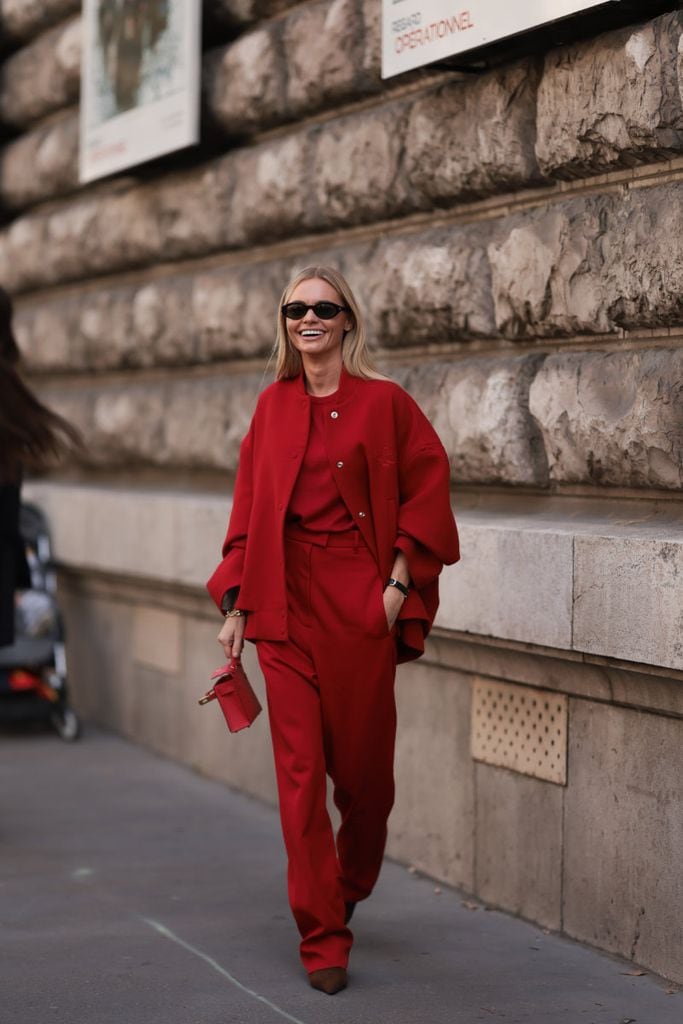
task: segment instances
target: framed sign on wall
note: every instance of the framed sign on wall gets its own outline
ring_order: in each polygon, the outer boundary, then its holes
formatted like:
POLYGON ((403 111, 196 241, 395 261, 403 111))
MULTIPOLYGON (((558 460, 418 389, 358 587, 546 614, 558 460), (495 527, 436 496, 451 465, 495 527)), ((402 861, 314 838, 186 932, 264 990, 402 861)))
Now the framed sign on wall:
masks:
POLYGON ((196 143, 199 139, 199 115, 201 60, 201 0, 83 0, 83 52, 81 74, 80 139, 79 179, 84 183, 196 143))
POLYGON ((388 77, 460 54, 584 11, 619 1, 615 0, 382 0, 382 78, 388 77))

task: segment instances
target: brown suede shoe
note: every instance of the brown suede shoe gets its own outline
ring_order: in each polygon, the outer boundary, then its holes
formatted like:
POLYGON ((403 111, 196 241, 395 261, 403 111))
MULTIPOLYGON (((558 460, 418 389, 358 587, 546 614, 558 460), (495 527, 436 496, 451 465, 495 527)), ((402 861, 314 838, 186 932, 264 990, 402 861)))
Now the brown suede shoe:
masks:
POLYGON ((309 974, 309 979, 311 987, 332 996, 347 987, 347 970, 341 967, 331 967, 314 971, 309 974))

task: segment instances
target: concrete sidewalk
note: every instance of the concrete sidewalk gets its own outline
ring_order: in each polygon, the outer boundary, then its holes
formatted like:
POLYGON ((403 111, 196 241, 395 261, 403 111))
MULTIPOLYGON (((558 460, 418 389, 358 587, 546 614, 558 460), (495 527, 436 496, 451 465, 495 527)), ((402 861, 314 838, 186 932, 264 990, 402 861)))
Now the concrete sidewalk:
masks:
POLYGON ((667 994, 667 984, 650 976, 629 976, 632 967, 502 914, 469 908, 461 895, 387 862, 374 897, 356 910, 349 989, 331 998, 310 989, 297 959, 298 938, 286 903, 284 855, 276 812, 118 738, 90 730, 82 741, 69 747, 50 735, 0 736, 0 1020, 6 1024, 278 1024, 462 1024, 503 1019, 507 1024, 623 1024, 679 1024, 683 1018, 683 993, 667 994))

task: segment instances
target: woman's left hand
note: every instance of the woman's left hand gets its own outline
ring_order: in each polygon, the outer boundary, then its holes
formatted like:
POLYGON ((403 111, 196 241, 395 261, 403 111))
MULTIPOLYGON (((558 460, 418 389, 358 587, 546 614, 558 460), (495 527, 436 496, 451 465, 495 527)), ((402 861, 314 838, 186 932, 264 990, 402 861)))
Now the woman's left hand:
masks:
POLYGON ((384 608, 387 620, 388 629, 391 630, 396 622, 405 598, 398 588, 393 586, 387 586, 383 593, 384 608))

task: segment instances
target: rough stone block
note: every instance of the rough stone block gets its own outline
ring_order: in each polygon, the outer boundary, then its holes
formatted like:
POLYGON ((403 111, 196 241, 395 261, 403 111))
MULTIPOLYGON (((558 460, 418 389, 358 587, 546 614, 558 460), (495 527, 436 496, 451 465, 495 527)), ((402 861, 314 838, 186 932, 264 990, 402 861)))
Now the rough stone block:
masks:
POLYGON ((226 233, 232 180, 229 161, 219 160, 201 170, 167 177, 160 185, 136 187, 126 180, 109 186, 109 191, 90 193, 54 208, 17 218, 0 238, 0 275, 9 289, 36 287, 99 273, 154 263, 162 260, 204 254, 222 246, 226 233))
POLYGON ((51 25, 81 10, 81 0, 0 0, 0 23, 3 33, 14 40, 26 40, 43 31, 51 25))
MULTIPOLYGON (((208 107, 213 118, 228 135, 242 136, 289 119, 294 115, 286 104, 286 83, 296 72, 287 68, 287 53, 282 53, 281 20, 275 20, 236 39, 228 45, 209 52, 204 59, 204 90, 208 107)), ((2 175, 11 206, 20 206, 69 191, 77 182, 77 122, 73 122, 69 135, 57 133, 52 126, 11 145, 2 157, 7 166, 2 175), (30 175, 25 174, 35 156, 37 160, 30 175)), ((0 112, 4 93, 18 123, 24 124, 48 112, 47 99, 36 94, 32 67, 40 65, 42 77, 51 75, 50 82, 58 75, 56 48, 63 46, 58 35, 40 39, 7 62, 0 92, 0 112)), ((286 9, 290 3, 221 3, 217 0, 215 5, 231 15, 230 21, 236 24, 251 20, 257 8, 268 14, 286 9)), ((311 15, 315 19, 321 16, 327 34, 319 40, 321 46, 331 45, 335 61, 338 47, 328 32, 348 13, 325 0, 311 15)), ((354 80, 365 73, 341 61, 336 73, 332 71, 329 59, 323 63, 333 86, 342 68, 354 80)), ((318 89, 307 92, 306 111, 317 109, 328 97, 318 89)), ((43 89, 55 109, 66 102, 64 91, 50 86, 43 89)), ((292 15, 301 29, 301 13, 292 15)), ((64 25, 54 31, 59 35, 64 25)))
POLYGON ((14 325, 15 336, 22 354, 22 361, 30 371, 45 372, 67 368, 80 369, 86 366, 81 346, 75 341, 70 328, 75 317, 71 315, 73 303, 47 303, 28 310, 22 310, 20 306, 15 312, 14 325))
MULTIPOLYGON (((226 375, 223 371, 218 378, 174 379, 161 384, 134 381, 76 388, 51 385, 44 392, 47 401, 80 426, 88 440, 90 460, 102 465, 119 465, 125 462, 211 468, 222 468, 245 431, 259 390, 269 378, 258 375, 226 375)), ((548 476, 536 426, 527 409, 527 393, 539 357, 529 356, 497 362, 482 360, 430 364, 401 371, 391 366, 392 375, 414 396, 431 419, 448 452, 455 480, 460 483, 507 483, 544 485, 548 476)), ((150 365, 162 345, 164 358, 177 363, 189 358, 184 328, 173 332, 173 325, 184 324, 183 305, 188 298, 175 294, 175 305, 165 306, 163 292, 151 284, 136 293, 132 317, 130 308, 123 309, 111 345, 130 345, 111 351, 112 359, 125 359, 136 365, 150 365)), ((209 331, 212 319, 229 318, 231 303, 239 303, 239 292, 208 291, 205 282, 202 315, 209 331)), ((117 307, 110 303, 92 311, 86 319, 93 333, 117 307)), ((88 352, 82 330, 76 337, 89 367, 98 365, 88 352)), ((36 328, 50 337, 50 320, 36 317, 36 328)), ((62 330, 61 358, 68 354, 70 341, 68 330, 62 330)), ((204 344, 215 346, 217 336, 208 335, 204 344)), ((216 283, 207 276, 210 290, 216 283)), ((222 346, 226 340, 225 332, 220 337, 222 346)))
POLYGON ((482 764, 476 764, 476 893, 483 900, 553 929, 561 928, 562 854, 563 832, 563 787, 500 768, 482 764))
POLYGON ((403 152, 408 104, 390 105, 360 118, 356 114, 324 125, 317 134, 312 174, 315 195, 324 224, 350 224, 389 217, 416 205, 416 195, 409 192, 403 169, 403 152))
POLYGON ((162 444, 169 462, 181 465, 220 467, 229 470, 236 469, 240 443, 248 429, 262 381, 261 375, 236 375, 205 381, 200 394, 192 383, 174 384, 168 397, 170 414, 165 414, 162 444), (199 398, 201 408, 196 404, 199 398))
MULTIPOLYGON (((154 188, 140 191, 140 212, 145 220, 145 227, 149 228, 151 222, 159 224, 157 245, 159 258, 166 260, 204 254, 220 247, 225 240, 234 181, 231 161, 217 160, 198 171, 169 177, 154 188)), ((122 239, 117 238, 118 246, 124 254, 123 259, 125 263, 129 262, 122 239)), ((116 217, 116 210, 112 207, 112 222, 116 217)))
POLYGON ((140 193, 131 190, 96 200, 93 196, 81 198, 48 213, 39 213, 16 219, 7 230, 0 246, 0 274, 9 289, 38 287, 78 278, 128 263, 150 262, 159 251, 159 225, 154 223, 140 193))
MULTIPOLYGON (((489 223, 478 223, 385 237, 373 244, 323 251, 345 266, 358 287, 374 336, 389 346, 506 334, 510 338, 599 333, 683 323, 683 185, 676 183, 629 192, 625 196, 605 195, 572 200, 489 223)), ((305 158, 310 133, 303 132, 223 158, 201 171, 177 175, 156 186, 133 187, 124 182, 108 193, 78 199, 58 207, 19 217, 0 236, 0 278, 12 292, 86 276, 214 251, 224 245, 241 246, 331 226, 344 211, 351 220, 355 185, 341 192, 335 215, 312 202, 305 158)), ((379 179, 370 199, 358 198, 357 217, 373 218, 381 208, 379 179)), ((319 257, 314 250, 296 261, 300 264, 319 257)))
POLYGON ((382 86, 381 73, 381 7, 373 0, 360 0, 363 24, 363 46, 361 64, 364 74, 365 80, 370 88, 378 89, 382 86))
POLYGON ((238 374, 207 379, 177 380, 154 383, 132 381, 124 385, 117 383, 87 389, 50 386, 40 392, 48 404, 76 425, 87 439, 86 461, 90 464, 114 466, 143 464, 235 470, 240 442, 247 430, 261 382, 261 376, 238 374))
POLYGON ((561 177, 580 176, 617 166, 665 158, 683 150, 683 106, 677 75, 677 57, 683 32, 683 14, 675 12, 639 26, 624 29, 575 46, 551 51, 546 57, 538 93, 537 135, 536 152, 544 173, 561 177))
POLYGON ((547 483, 547 462, 540 433, 528 409, 529 388, 544 357, 534 355, 507 359, 468 359, 452 362, 426 362, 394 374, 418 402, 432 422, 448 453, 454 480, 481 483, 533 484, 542 486, 547 483))
MULTIPOLYGON (((379 77, 369 76, 364 65, 363 45, 364 41, 363 17, 354 0, 321 0, 283 18, 273 19, 204 56, 204 93, 214 122, 230 135, 249 133, 312 111, 360 90, 361 94, 380 87, 379 77), (306 46, 309 39, 316 38, 316 47, 306 46)), ((46 27, 82 6, 73 0, 47 0, 47 11, 44 4, 20 5, 7 0, 0 10, 0 25, 5 17, 10 36, 27 38, 39 31, 43 34, 6 60, 0 86, 0 115, 9 123, 24 126, 77 98, 80 55, 80 18, 65 39, 66 22, 45 33, 46 27)), ((237 27, 287 11, 294 4, 292 0, 212 0, 208 5, 219 19, 237 27)))
POLYGON ((537 177, 533 146, 533 100, 534 78, 530 68, 524 65, 477 82, 458 82, 420 96, 387 105, 362 117, 354 116, 327 123, 318 133, 313 177, 323 223, 350 223, 391 216, 403 209, 418 209, 472 194, 489 193, 497 188, 529 183, 537 177), (482 109, 488 113, 486 133, 481 131, 482 109), (447 150, 449 138, 454 138, 453 153, 447 150), (463 142, 466 129, 474 134, 463 142), (439 147, 434 144, 435 137, 444 141, 439 147), (506 160, 493 158, 503 152, 506 160), (476 133, 469 127, 476 123, 476 133))
POLYGON ((0 235, 0 278, 9 290, 37 287, 166 260, 204 254, 228 244, 244 244, 246 240, 260 238, 270 230, 284 232, 305 226, 307 220, 302 214, 306 196, 301 194, 302 172, 295 140, 284 140, 248 153, 222 158, 199 170, 166 177, 159 185, 136 186, 125 180, 109 185, 106 191, 80 196, 57 207, 19 217, 0 235), (235 188, 236 168, 244 173, 239 188, 235 188))
POLYGON ((552 208, 532 212, 501 225, 500 236, 488 247, 497 328, 509 337, 579 333, 583 331, 610 332, 606 306, 607 281, 600 277, 599 255, 595 253, 595 242, 601 229, 596 200, 588 203, 556 204, 552 208))
POLYGON ((204 71, 204 88, 209 108, 213 117, 228 135, 237 135, 266 127, 270 124, 286 119, 285 94, 286 65, 280 52, 279 25, 275 23, 259 27, 241 37, 226 47, 210 52, 207 56, 204 71))
POLYGON ((289 276, 289 269, 278 260, 265 264, 232 268, 198 274, 192 278, 192 294, 191 309, 186 312, 196 340, 196 356, 202 361, 239 355, 253 356, 271 354, 275 341, 275 323, 280 295, 289 276))
MULTIPOLYGON (((211 114, 222 129, 230 135, 239 135, 312 113, 335 102, 376 92, 382 85, 379 73, 379 21, 375 6, 368 3, 358 4, 352 0, 318 0, 275 20, 263 24, 226 46, 210 53, 205 60, 205 91, 211 114), (315 48, 308 45, 311 38, 316 40, 315 48)), ((254 21, 254 9, 267 6, 245 0, 235 0, 232 6, 241 8, 231 20, 254 21)), ((268 15, 295 5, 285 0, 278 4, 268 4, 268 15)))
POLYGON ((648 522, 641 524, 637 536, 582 536, 576 538, 573 648, 577 650, 681 670, 683 665, 683 520, 677 525, 651 527, 648 532, 648 522))
POLYGON ((634 190, 618 195, 601 195, 561 202, 501 221, 488 249, 497 328, 509 337, 569 335, 579 333, 610 333, 618 330, 666 326, 683 321, 683 184, 673 184, 634 190))
POLYGON ((70 112, 66 117, 22 137, 0 151, 0 192, 5 206, 15 209, 73 190, 78 187, 78 146, 79 132, 78 117, 70 112))
POLYGON ((360 119, 357 114, 325 125, 319 135, 314 172, 319 204, 330 219, 350 222, 390 216, 402 209, 416 210, 506 188, 527 185, 538 178, 533 150, 534 126, 534 74, 526 64, 476 82, 456 82, 380 108, 360 119))
POLYGON ((569 935, 624 956, 668 978, 683 982, 683 967, 679 951, 683 948, 683 889, 680 883, 680 857, 683 846, 683 723, 680 719, 642 713, 585 701, 572 701, 570 714, 569 785, 566 795, 563 902, 564 928, 569 935))
POLYGON ((469 753, 469 714, 470 690, 468 677, 418 664, 399 670, 397 678, 397 704, 399 721, 396 754, 396 801, 389 823, 388 854, 450 884, 473 890, 474 770, 469 753))
POLYGON ((106 351, 101 338, 113 329, 113 344, 109 353, 110 365, 152 366, 181 363, 191 358, 193 353, 192 336, 193 324, 188 314, 191 296, 190 281, 182 277, 171 289, 165 281, 151 282, 129 293, 114 292, 116 306, 108 311, 104 301, 106 294, 100 293, 95 299, 94 308, 80 318, 81 331, 86 343, 86 355, 90 364, 95 367, 106 351), (108 326, 107 315, 118 316, 120 308, 121 322, 108 326), (102 304, 98 310, 96 305, 98 298, 102 304))
POLYGON ((45 32, 34 41, 8 58, 3 65, 0 77, 0 120, 11 125, 22 126, 72 103, 77 99, 80 81, 81 39, 81 18, 74 18, 45 32))
POLYGON ((195 326, 188 310, 191 300, 191 280, 182 277, 173 280, 172 288, 162 279, 141 286, 91 290, 19 310, 15 323, 16 335, 27 366, 33 371, 44 373, 56 370, 94 370, 144 367, 192 361, 195 351, 194 341, 195 326))
POLYGON ((331 102, 340 100, 355 93, 359 67, 363 65, 363 40, 364 28, 361 12, 355 0, 319 0, 296 8, 284 21, 282 31, 282 44, 287 61, 286 107, 291 118, 331 102))
MULTIPOLYGON (((48 27, 79 11, 82 6, 82 0, 0 0, 0 24, 5 35, 13 40, 27 40, 44 31, 48 27)), ((206 0, 206 7, 210 14, 237 27, 260 19, 274 16, 294 5, 297 0, 206 0)))
POLYGON ((683 349, 652 349, 603 353, 570 353, 548 356, 534 379, 529 392, 529 407, 541 430, 548 456, 551 479, 566 482, 589 482, 606 485, 680 489, 683 484, 683 349))
POLYGON ((275 16, 295 5, 299 0, 208 0, 208 7, 213 15, 223 18, 233 24, 239 25, 248 24, 255 21, 275 16))
MULTIPOLYGON (((663 158, 681 150, 683 118, 677 80, 676 57, 682 15, 673 13, 648 23, 549 54, 541 83, 538 106, 538 158, 545 173, 563 176, 589 173, 616 164, 663 158), (558 119, 555 114, 559 100, 570 116, 558 119)), ((375 7, 346 0, 320 0, 259 27, 205 56, 205 94, 214 118, 230 136, 249 133, 382 88, 373 39, 378 27, 375 7), (302 41, 313 37, 319 40, 313 55, 302 41)), ((406 161, 414 202, 449 203, 459 196, 486 194, 493 189, 522 187, 539 179, 533 151, 535 72, 524 63, 473 82, 451 83, 415 102, 409 125, 406 161)), ((11 122, 24 125, 76 98, 80 44, 74 34, 55 43, 47 32, 14 56, 5 65, 0 107, 11 122)), ((236 25, 252 21, 258 8, 268 15, 291 6, 287 2, 266 5, 239 0, 224 4, 217 0, 214 5, 236 25)), ((52 0, 45 17, 61 17, 78 6, 70 0, 52 0)), ((27 26, 35 23, 35 5, 8 5, 24 11, 27 26)), ((58 194, 63 188, 56 177, 48 190, 48 179, 41 186, 44 196, 58 194)), ((50 32, 65 33, 68 27, 63 23, 50 32)))
MULTIPOLYGON (((476 82, 457 82, 416 99, 393 103, 376 111, 333 121, 317 131, 299 130, 289 142, 270 144, 219 163, 224 176, 229 166, 243 189, 234 197, 230 219, 244 220, 259 214, 264 198, 266 208, 256 220, 270 227, 282 219, 285 229, 292 229, 291 207, 297 213, 311 180, 321 212, 320 224, 360 222, 467 196, 527 184, 534 179, 532 99, 533 79, 526 66, 476 82), (273 208, 259 192, 277 180, 271 168, 283 160, 291 184, 287 201, 273 208), (480 130, 482 109, 489 110, 486 133, 480 130), (472 138, 463 143, 465 132, 472 132, 472 138), (444 145, 433 145, 438 136, 444 145)), ((279 21, 242 36, 227 47, 206 54, 204 76, 208 107, 225 132, 238 137, 291 118, 284 104, 284 66, 279 55, 279 21)), ((71 190, 77 183, 77 123, 71 115, 56 125, 29 134, 4 152, 2 179, 9 204, 16 208, 71 190)), ((187 205, 192 205, 192 179, 182 185, 187 205)), ((245 239, 237 231, 237 243, 242 245, 245 239)), ((208 179, 199 180, 199 188, 207 186, 208 179)), ((311 212, 307 201, 303 213, 311 212)))
MULTIPOLYGON (((459 177, 445 172, 427 142, 429 127, 422 124, 410 167, 416 181, 406 174, 404 152, 410 110, 430 110, 430 102, 407 100, 372 111, 326 123, 324 129, 301 128, 282 139, 231 154, 199 170, 164 180, 153 189, 121 183, 98 195, 96 216, 87 237, 92 240, 96 254, 71 242, 72 250, 50 255, 41 276, 52 282, 49 263, 52 257, 70 278, 94 269, 119 269, 133 261, 190 256, 224 245, 239 246, 269 238, 350 223, 362 223, 425 207, 448 195, 452 200, 474 188, 472 174, 459 177), (135 244, 127 257, 120 225, 132 223, 149 248, 137 256, 135 244)), ((47 142, 43 132, 32 133, 6 151, 4 174, 10 202, 17 206, 61 192, 77 179, 75 140, 50 128, 47 142), (44 172, 26 176, 27 164, 42 150, 46 156, 44 172)), ((32 228, 44 245, 56 235, 67 247, 87 209, 77 201, 42 216, 32 228)), ((479 131, 482 149, 472 162, 482 170, 475 189, 489 191, 500 183, 484 152, 494 137, 479 131)), ((229 95, 226 100, 234 131, 254 129, 247 117, 261 118, 254 97, 242 106, 229 95)), ((250 78, 227 69, 228 80, 246 90, 250 78)), ((508 123, 510 133, 522 132, 519 119, 511 114, 508 123)), ((241 45, 240 39, 223 53, 225 62, 241 45)), ((254 83, 253 91, 267 101, 261 82, 254 83)), ((480 83, 463 83, 460 89, 478 91, 480 83)), ((249 67, 270 67, 269 61, 250 61, 249 67)), ((514 96, 523 93, 526 101, 527 86, 517 90, 507 83, 514 96)), ((217 73, 211 66, 207 73, 209 88, 217 73)), ((506 167, 515 148, 511 142, 506 151, 506 167)), ((29 286, 42 283, 35 277, 25 282, 29 286)), ((254 32, 243 40, 262 38, 254 32)), ((281 99, 280 85, 272 93, 281 99)), ((23 282, 19 263, 15 274, 23 282)))
POLYGON ((314 213, 307 198, 302 157, 308 139, 306 135, 293 137, 218 159, 202 169, 170 176, 155 185, 138 186, 125 179, 96 194, 88 194, 56 207, 17 218, 0 237, 0 277, 10 290, 43 286, 95 274, 209 253, 217 249, 307 229, 314 213))
MULTIPOLYGON (((0 235, 0 278, 8 291, 12 292, 30 284, 35 275, 32 266, 45 241, 45 221, 43 217, 19 217, 0 235)), ((48 282, 51 272, 49 265, 50 253, 45 250, 45 266, 38 276, 43 284, 48 282)))
MULTIPOLYGON (((43 394, 50 403, 78 425, 88 439, 90 460, 99 465, 141 464, 233 469, 237 446, 248 425, 258 392, 270 378, 255 374, 222 373, 211 378, 169 379, 162 383, 139 381, 75 387, 48 386, 43 394)), ((456 481, 472 483, 545 484, 547 477, 545 458, 535 424, 527 410, 527 393, 539 357, 531 356, 501 361, 467 360, 453 364, 436 363, 393 373, 422 406, 445 444, 456 481)), ((158 344, 163 344, 166 357, 177 362, 188 358, 183 331, 159 328, 164 295, 151 284, 135 295, 134 319, 129 329, 136 344, 129 350, 119 350, 118 356, 137 360, 153 358, 158 344)), ((213 310, 204 308, 203 316, 219 317, 236 297, 220 292, 213 310)), ((182 323, 182 296, 177 296, 168 323, 182 323)), ((106 316, 107 307, 92 315, 92 329, 106 316)), ((125 341, 127 332, 119 324, 116 336, 125 341)), ((121 320, 130 323, 130 310, 121 320)), ((38 322, 45 331, 50 323, 38 322)))
POLYGON ((382 240, 357 264, 354 251, 345 259, 349 278, 367 314, 373 337, 389 348, 425 342, 489 336, 496 331, 491 299, 489 270, 485 249, 487 239, 486 226, 475 225, 453 231, 435 230, 413 235, 388 237, 382 240))
MULTIPOLYGON (((599 282, 604 274, 608 315, 617 327, 632 330, 643 328, 669 327, 683 323, 683 182, 655 188, 633 190, 624 202, 619 204, 613 217, 606 208, 603 223, 603 236, 597 240, 604 253, 604 265, 598 266, 599 282)), ((576 295, 577 300, 586 288, 586 282, 576 295)))
POLYGON ((455 511, 461 537, 462 559, 457 565, 445 568, 442 577, 441 602, 435 624, 442 628, 567 649, 572 646, 573 531, 570 523, 560 521, 535 524, 533 520, 523 515, 487 515, 485 511, 455 511))
POLYGON ((476 81, 453 82, 421 95, 412 106, 406 136, 406 173, 410 188, 415 189, 429 203, 446 204, 457 199, 528 186, 539 179, 534 153, 536 72, 529 61, 485 75, 476 81))
MULTIPOLYGON (((207 270, 154 279, 143 278, 144 283, 73 292, 66 298, 18 303, 17 333, 31 369, 39 371, 178 364, 269 352, 274 344, 276 307, 283 287, 294 272, 309 263, 331 263, 347 274, 365 310, 370 341, 389 347, 488 335, 495 331, 482 238, 478 226, 462 233, 432 232, 344 248, 307 251, 304 256, 207 270)), ((12 276, 11 254, 18 255, 13 271, 23 274, 22 254, 39 247, 38 218, 20 218, 5 239, 13 244, 0 249, 1 280, 12 276)), ((76 259, 75 231, 68 246, 76 259)), ((46 259, 40 268, 43 273, 53 275, 46 259)), ((32 274, 37 264, 28 263, 25 271, 32 274)))
POLYGON ((311 138, 307 132, 300 132, 239 154, 233 164, 236 184, 230 202, 230 212, 226 228, 226 240, 230 246, 240 246, 267 238, 271 239, 302 233, 316 224, 316 217, 310 195, 309 162, 312 158, 311 138))
MULTIPOLYGON (((32 372, 99 370, 186 364, 227 355, 258 353, 249 347, 251 338, 241 333, 244 299, 241 287, 247 276, 207 272, 196 277, 182 276, 152 280, 145 284, 87 291, 39 304, 19 308, 15 321, 15 332, 25 363, 32 372)), ((261 351, 267 351, 272 341, 271 332, 263 343, 261 351)))

